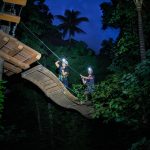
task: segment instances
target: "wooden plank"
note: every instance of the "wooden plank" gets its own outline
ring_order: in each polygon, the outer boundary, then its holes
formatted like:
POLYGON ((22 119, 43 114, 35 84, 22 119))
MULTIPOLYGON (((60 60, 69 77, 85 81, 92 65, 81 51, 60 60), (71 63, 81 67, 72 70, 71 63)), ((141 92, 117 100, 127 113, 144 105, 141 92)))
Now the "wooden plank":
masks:
POLYGON ((52 83, 54 84, 48 84, 44 86, 44 90, 48 91, 46 90, 53 88, 57 86, 57 83, 52 83))
POLYGON ((68 109, 69 108, 74 105, 76 105, 68 99, 60 90, 57 91, 53 92, 49 94, 48 93, 48 97, 52 99, 55 103, 63 107, 68 109))
POLYGON ((64 88, 64 85, 58 80, 57 76, 56 76, 49 70, 44 67, 43 66, 41 70, 38 71, 43 72, 43 74, 47 75, 50 79, 59 84, 57 85, 60 86, 62 88, 64 88))
POLYGON ((24 47, 23 50, 24 52, 30 56, 31 56, 31 59, 28 60, 24 63, 31 64, 34 62, 35 62, 41 58, 41 54, 37 52, 30 48, 26 47, 24 47))
POLYGON ((39 56, 36 55, 36 56, 33 57, 32 55, 32 58, 28 59, 25 61, 23 62, 30 65, 31 64, 39 60, 39 56))
POLYGON ((60 87, 56 86, 52 88, 46 90, 46 93, 52 93, 60 89, 60 87))
POLYGON ((72 99, 70 100, 75 101, 79 99, 73 95, 66 89, 64 89, 63 93, 69 97, 69 99, 72 99))
POLYGON ((24 63, 26 63, 30 65, 31 64, 35 62, 41 58, 41 54, 37 52, 36 52, 33 50, 25 46, 23 46, 23 48, 21 52, 22 53, 18 53, 21 55, 27 57, 24 61, 24 63))
POLYGON ((18 54, 24 57, 29 59, 30 58, 31 60, 32 56, 28 54, 23 50, 18 53, 18 54))
POLYGON ((19 46, 14 47, 14 44, 11 42, 4 46, 5 48, 5 52, 7 53, 11 56, 13 56, 19 60, 29 65, 33 63, 34 62, 36 62, 41 56, 41 55, 40 53, 40 57, 36 54, 30 53, 24 50, 26 49, 22 48, 23 49, 19 48, 21 49, 18 48, 19 46), (38 59, 37 58, 38 56, 38 59))
POLYGON ((14 72, 8 71, 6 73, 7 76, 10 76, 14 74, 14 72))
POLYGON ((10 76, 14 74, 14 73, 6 69, 4 69, 4 73, 8 76, 10 76))
MULTIPOLYGON (((24 47, 24 49, 25 51, 30 53, 33 54, 39 55, 40 53, 36 51, 30 47, 22 43, 24 47)), ((21 45, 21 42, 20 43, 21 45)))
POLYGON ((0 13, 0 20, 2 20, 10 22, 17 23, 17 25, 20 21, 20 16, 11 15, 11 14, 0 13))
POLYGON ((28 78, 28 76, 34 72, 36 72, 36 71, 41 69, 42 67, 42 65, 38 65, 22 73, 22 77, 24 78, 28 78))
POLYGON ((22 50, 16 49, 14 49, 14 43, 11 41, 9 42, 5 45, 4 46, 1 50, 8 54, 8 55, 13 56, 20 52, 22 50))
MULTIPOLYGON (((39 81, 41 85, 42 84, 42 85, 51 84, 54 83, 54 81, 48 78, 48 80, 46 80, 47 78, 42 80, 42 81, 39 81)), ((47 76, 46 76, 47 77, 47 76)))
MULTIPOLYGON (((36 51, 24 45, 22 45, 23 47, 23 51, 29 55, 34 55, 38 54, 38 52, 34 52, 36 51)), ((21 45, 23 43, 16 43, 21 45)))
MULTIPOLYGON (((62 95, 63 93, 62 93, 62 89, 59 89, 55 91, 50 93, 48 92, 46 94, 50 98, 53 100, 54 98, 53 97, 55 97, 56 94, 58 96, 60 94, 62 95)), ((55 99, 56 100, 56 99, 55 99)), ((56 102, 56 101, 55 102, 56 102)))
POLYGON ((33 55, 33 57, 35 57, 39 60, 41 58, 41 54, 30 47, 26 45, 19 41, 17 41, 16 44, 24 45, 23 46, 23 51, 24 51, 28 54, 33 55))
POLYGON ((27 2, 27 0, 3 0, 3 2, 16 4, 19 5, 25 6, 27 2))
POLYGON ((37 71, 34 72, 28 75, 28 77, 33 78, 38 81, 42 81, 43 77, 43 74, 41 72, 37 71))
POLYGON ((17 55, 13 56, 13 58, 15 58, 20 61, 23 62, 27 60, 28 58, 29 57, 24 57, 22 54, 21 56, 19 52, 17 55))
POLYGON ((43 79, 42 83, 40 80, 40 84, 44 85, 45 86, 55 83, 53 80, 44 81, 43 79))
POLYGON ((39 81, 39 83, 45 86, 45 85, 54 83, 53 80, 49 79, 47 76, 43 76, 43 77, 42 81, 39 81))
POLYGON ((2 52, 3 50, 3 52, 8 54, 10 50, 4 46, 1 50, 2 52))
POLYGON ((31 57, 32 56, 23 51, 23 46, 21 45, 17 46, 13 48, 14 44, 12 42, 8 43, 8 44, 4 46, 2 50, 6 52, 8 55, 13 56, 15 56, 13 57, 25 63, 25 61, 32 59, 31 57))
POLYGON ((19 73, 23 70, 21 69, 20 68, 13 65, 9 63, 8 64, 5 60, 4 64, 4 68, 15 73, 19 73))
POLYGON ((8 55, 9 54, 11 56, 13 56, 21 52, 23 48, 22 45, 17 45, 19 46, 16 45, 15 47, 14 43, 8 43, 5 47, 9 49, 8 55))
POLYGON ((1 57, 5 60, 11 63, 11 64, 15 64, 14 65, 19 67, 23 69, 28 69, 30 66, 29 65, 22 62, 13 57, 12 57, 5 53, 1 51, 0 52, 0 57, 1 57))
POLYGON ((0 41, 0 49, 5 45, 8 43, 9 39, 8 37, 3 37, 0 41))

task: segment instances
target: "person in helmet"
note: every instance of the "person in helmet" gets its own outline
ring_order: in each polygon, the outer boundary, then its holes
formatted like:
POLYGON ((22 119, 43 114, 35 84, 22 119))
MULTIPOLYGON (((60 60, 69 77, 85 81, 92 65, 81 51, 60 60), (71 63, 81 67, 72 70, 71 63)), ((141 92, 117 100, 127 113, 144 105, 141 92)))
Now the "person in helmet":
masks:
POLYGON ((82 80, 83 84, 86 85, 85 92, 84 93, 86 96, 86 100, 89 100, 91 97, 94 91, 94 78, 93 71, 91 67, 89 67, 88 70, 88 76, 86 76, 80 75, 82 80))
POLYGON ((69 72, 68 65, 68 61, 66 59, 62 59, 60 62, 59 60, 55 62, 55 64, 59 71, 59 80, 63 83, 65 87, 68 87, 68 78, 69 72))

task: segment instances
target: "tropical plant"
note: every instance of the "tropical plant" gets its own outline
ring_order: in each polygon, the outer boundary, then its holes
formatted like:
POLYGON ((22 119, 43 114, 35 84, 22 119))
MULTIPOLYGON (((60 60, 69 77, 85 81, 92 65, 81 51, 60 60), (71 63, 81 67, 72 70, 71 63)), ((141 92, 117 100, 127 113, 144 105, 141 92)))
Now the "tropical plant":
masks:
POLYGON ((150 140, 145 137, 142 138, 136 142, 132 144, 131 148, 128 150, 149 150, 150 148, 150 140))
POLYGON ((78 27, 79 24, 83 22, 87 22, 89 21, 87 17, 79 17, 80 13, 79 11, 70 10, 66 10, 64 14, 64 16, 60 15, 55 16, 62 22, 59 26, 58 26, 61 31, 62 31, 63 35, 64 38, 68 33, 69 35, 69 41, 71 42, 72 39, 76 32, 77 33, 85 33, 82 29, 78 27))

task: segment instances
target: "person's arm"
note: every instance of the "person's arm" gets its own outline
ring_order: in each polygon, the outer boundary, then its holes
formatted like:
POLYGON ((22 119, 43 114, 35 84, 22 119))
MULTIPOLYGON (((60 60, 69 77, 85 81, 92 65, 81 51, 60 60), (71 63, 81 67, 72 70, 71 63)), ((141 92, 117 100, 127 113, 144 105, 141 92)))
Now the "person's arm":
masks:
POLYGON ((82 80, 83 84, 86 84, 87 81, 85 81, 89 78, 82 75, 80 75, 82 80))
POLYGON ((81 78, 88 80, 86 79, 89 79, 89 77, 81 75, 80 74, 81 78))
POLYGON ((56 61, 55 64, 58 69, 60 66, 60 61, 56 61))
POLYGON ((87 82, 83 77, 82 80, 83 84, 86 84, 87 82))
POLYGON ((63 69, 62 72, 63 77, 64 76, 68 75, 68 72, 65 72, 63 69))
POLYGON ((63 69, 62 70, 62 74, 63 76, 67 76, 69 73, 68 67, 67 67, 63 69))

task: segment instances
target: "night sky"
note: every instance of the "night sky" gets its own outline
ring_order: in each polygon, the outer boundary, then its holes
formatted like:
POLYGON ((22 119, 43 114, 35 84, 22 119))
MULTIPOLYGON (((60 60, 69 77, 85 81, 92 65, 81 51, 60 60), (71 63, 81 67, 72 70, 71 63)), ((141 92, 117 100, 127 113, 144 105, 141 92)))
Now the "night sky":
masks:
MULTIPOLYGON (((90 48, 91 48, 97 53, 98 53, 101 46, 101 42, 105 39, 113 38, 115 40, 119 33, 119 30, 109 28, 106 30, 102 30, 102 17, 101 19, 102 12, 100 9, 99 5, 103 2, 109 2, 109 0, 46 0, 46 3, 49 7, 50 11, 54 16, 57 15, 63 15, 65 10, 67 9, 72 10, 72 9, 76 11, 76 10, 81 12, 81 15, 78 17, 87 17, 89 20, 89 22, 83 22, 79 27, 85 31, 87 33, 85 34, 76 34, 74 38, 75 39, 77 40, 86 42, 89 47, 90 48)), ((57 25, 60 23, 58 19, 54 19, 54 24, 57 25)))

